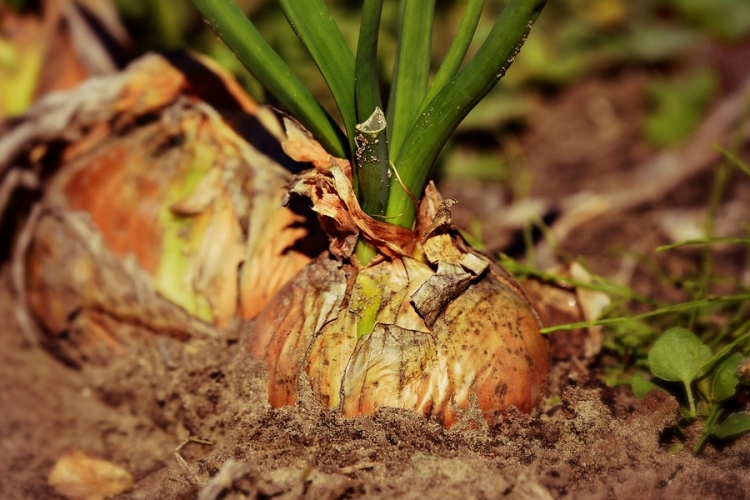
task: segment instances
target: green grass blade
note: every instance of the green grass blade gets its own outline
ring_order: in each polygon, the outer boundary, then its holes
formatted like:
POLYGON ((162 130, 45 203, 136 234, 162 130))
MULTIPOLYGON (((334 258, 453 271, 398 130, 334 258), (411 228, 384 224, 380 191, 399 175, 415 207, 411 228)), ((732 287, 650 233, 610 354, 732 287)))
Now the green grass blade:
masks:
POLYGON ((373 216, 384 216, 387 203, 389 188, 388 170, 389 166, 387 132, 385 118, 382 113, 377 57, 378 37, 383 0, 364 0, 355 67, 355 91, 358 123, 355 139, 355 163, 357 170, 359 204, 365 212, 373 216))
POLYGON ((750 300, 750 294, 739 294, 735 295, 714 297, 676 304, 664 307, 638 314, 627 316, 572 323, 547 327, 541 329, 541 334, 547 334, 556 331, 572 330, 580 328, 586 328, 594 326, 604 326, 644 319, 651 317, 680 312, 719 303, 735 303, 744 302, 750 300))
POLYGON ((734 166, 740 170, 746 175, 750 177, 750 167, 734 154, 717 144, 714 144, 714 149, 718 151, 734 166))
POLYGON ((428 104, 447 83, 456 75, 467 52, 472 40, 481 16, 484 0, 468 0, 467 6, 454 39, 434 78, 420 109, 423 110, 428 104))
POLYGON ((349 157, 349 141, 335 122, 283 60, 263 38, 255 27, 233 0, 192 0, 196 6, 216 33, 236 55, 239 60, 279 101, 290 113, 302 123, 331 154, 342 157, 349 157))
POLYGON ((739 244, 750 245, 750 239, 746 238, 726 237, 712 237, 710 238, 704 238, 685 240, 657 247, 655 251, 659 252, 679 248, 686 246, 701 245, 728 244, 739 244))
POLYGON ((400 5, 398 51, 388 106, 387 116, 390 159, 395 162, 408 133, 418 115, 422 101, 427 91, 430 65, 432 32, 435 0, 402 0, 400 5))
MULTIPOLYGON (((518 53, 530 30, 547 0, 514 0, 505 8, 477 53, 469 62, 431 101, 413 124, 395 162, 404 184, 416 197, 420 197, 427 178, 440 151, 460 122, 479 101, 491 90, 504 74, 518 53)), ((392 182, 386 216, 395 223, 407 227, 412 227, 415 216, 415 208, 410 197, 399 184, 392 182)))
POLYGON ((310 55, 327 83, 341 114, 351 145, 357 122, 356 115, 354 86, 355 58, 343 35, 333 19, 323 0, 279 0, 279 4, 287 20, 310 55))

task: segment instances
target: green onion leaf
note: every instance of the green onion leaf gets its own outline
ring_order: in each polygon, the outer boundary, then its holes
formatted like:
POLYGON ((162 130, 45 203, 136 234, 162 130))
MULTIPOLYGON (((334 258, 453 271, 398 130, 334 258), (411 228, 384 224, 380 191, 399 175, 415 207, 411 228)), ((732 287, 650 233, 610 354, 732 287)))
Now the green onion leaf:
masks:
POLYGON ((302 123, 331 154, 341 157, 349 157, 349 141, 335 122, 283 60, 263 38, 255 27, 233 0, 192 0, 210 26, 234 53, 243 65, 267 88, 292 115, 302 123))
POLYGON ((481 16, 484 0, 468 0, 467 6, 454 39, 434 78, 426 96, 423 100, 421 110, 423 110, 427 105, 448 82, 455 76, 459 69, 473 38, 481 16))
POLYGON ((348 137, 353 140, 355 128, 357 122, 355 104, 354 81, 355 61, 354 56, 343 35, 332 17, 323 0, 279 0, 280 6, 287 20, 310 55, 327 83, 341 114, 348 137))
MULTIPOLYGON (((395 163, 405 187, 416 197, 420 198, 427 179, 440 151, 461 121, 470 111, 500 80, 518 53, 530 30, 547 0, 514 0, 504 9, 487 38, 473 58, 432 100, 412 125, 395 163)), ((386 217, 398 225, 411 227, 415 218, 416 209, 410 196, 399 183, 391 183, 386 217)), ((391 142, 391 156, 393 159, 393 142, 391 142)))
POLYGON ((435 0, 401 0, 399 18, 399 29, 398 50, 388 105, 387 115, 390 161, 395 161, 418 114, 427 89, 430 66, 432 32, 435 0))
POLYGON ((385 117, 382 112, 377 59, 378 34, 382 9, 382 0, 364 0, 355 68, 355 88, 358 124, 355 139, 355 164, 357 169, 358 191, 359 202, 363 210, 371 216, 384 216, 386 208, 389 189, 388 169, 389 165, 388 146, 385 117))
POLYGON ((355 159, 358 166, 358 173, 360 189, 360 205, 365 212, 371 215, 382 216, 386 209, 389 191, 388 187, 389 179, 387 173, 388 168, 386 126, 385 116, 378 106, 368 119, 356 127, 355 144, 355 159), (381 172, 385 162, 385 175, 381 172))

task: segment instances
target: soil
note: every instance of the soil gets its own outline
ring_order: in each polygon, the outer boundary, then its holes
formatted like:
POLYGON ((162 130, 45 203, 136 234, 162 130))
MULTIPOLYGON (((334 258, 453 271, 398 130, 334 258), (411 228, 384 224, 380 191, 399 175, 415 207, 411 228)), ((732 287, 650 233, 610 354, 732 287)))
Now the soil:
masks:
MULTIPOLYGON (((363 498, 670 499, 750 499, 750 435, 720 446, 711 442, 698 457, 689 451, 701 430, 688 428, 686 446, 680 447, 674 427, 679 403, 659 390, 638 401, 627 387, 609 388, 598 377, 598 361, 556 356, 547 402, 527 415, 510 409, 491 427, 472 409, 450 430, 407 410, 383 409, 374 415, 345 419, 336 410, 323 410, 304 394, 295 406, 271 409, 266 400, 266 366, 249 358, 244 348, 248 325, 237 327, 216 338, 186 342, 161 337, 112 356, 108 363, 71 366, 45 348, 30 345, 17 325, 6 264, 0 284, 0 337, 0 490, 4 499, 61 499, 46 481, 55 462, 68 451, 78 450, 121 466, 133 475, 136 485, 117 499, 363 498)), ((533 176, 532 193, 555 202, 582 189, 606 190, 610 173, 626 171, 656 154, 642 139, 636 123, 643 112, 643 71, 594 76, 564 91, 545 96, 542 118, 517 133, 533 176), (598 124, 581 111, 605 102, 612 109, 615 123, 598 124)), ((594 272, 611 277, 621 269, 622 257, 611 249, 627 248, 646 253, 665 241, 655 223, 664 207, 705 207, 712 172, 688 180, 678 193, 670 193, 662 202, 603 217, 579 228, 561 244, 566 253, 585 258, 594 272)), ((486 235, 493 232, 485 200, 501 187, 448 180, 440 187, 444 195, 459 198, 454 219, 461 225, 478 216, 486 235)), ((632 284, 642 293, 658 292, 654 276, 638 266, 632 284)), ((730 255, 717 265, 729 274, 745 267, 744 256, 730 255)), ((669 266, 697 266, 695 254, 678 255, 669 266)), ((748 193, 735 187, 727 197, 742 198, 748 193)))

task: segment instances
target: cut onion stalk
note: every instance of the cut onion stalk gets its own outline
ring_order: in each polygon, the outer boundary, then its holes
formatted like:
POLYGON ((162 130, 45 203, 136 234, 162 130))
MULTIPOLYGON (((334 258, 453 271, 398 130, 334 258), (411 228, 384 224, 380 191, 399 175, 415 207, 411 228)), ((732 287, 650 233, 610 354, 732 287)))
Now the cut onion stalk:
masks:
POLYGON ((407 408, 435 418, 450 428, 475 398, 488 423, 495 420, 497 411, 513 406, 526 412, 539 403, 545 391, 549 369, 548 341, 540 335, 541 322, 528 296, 511 274, 467 244, 450 224, 450 207, 455 200, 441 200, 433 184, 429 183, 419 207, 417 227, 414 232, 370 218, 361 210, 354 195, 346 164, 325 154, 295 122, 287 121, 288 138, 284 148, 294 157, 304 155, 316 168, 298 175, 290 192, 309 197, 322 225, 330 237, 330 251, 316 259, 280 290, 255 322, 249 350, 252 356, 267 361, 269 373, 269 399, 273 407, 295 404, 302 384, 310 384, 314 395, 325 408, 338 407, 347 416, 372 413, 383 407, 407 408), (353 256, 354 243, 359 236, 379 251, 379 257, 363 268, 353 256))

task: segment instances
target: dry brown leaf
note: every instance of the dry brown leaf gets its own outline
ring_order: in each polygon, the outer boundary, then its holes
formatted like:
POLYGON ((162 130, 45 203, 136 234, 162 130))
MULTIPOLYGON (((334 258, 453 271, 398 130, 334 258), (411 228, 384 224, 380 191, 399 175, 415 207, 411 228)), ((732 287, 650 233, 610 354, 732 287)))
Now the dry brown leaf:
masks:
POLYGON ((447 305, 467 289, 473 276, 460 266, 444 261, 439 261, 436 273, 429 277, 411 297, 415 307, 419 313, 424 319, 426 324, 431 327, 447 305))
POLYGON ((348 161, 333 157, 324 150, 300 124, 293 120, 285 119, 287 139, 283 143, 284 149, 293 159, 312 163, 315 169, 297 175, 291 186, 290 191, 308 198, 312 201, 314 210, 322 216, 321 225, 331 239, 330 249, 333 254, 343 258, 351 257, 357 237, 361 235, 367 241, 388 256, 410 255, 414 249, 415 240, 414 233, 410 230, 374 219, 365 213, 361 208, 353 190, 351 166, 348 161))
MULTIPOLYGON (((566 282, 552 283, 533 278, 525 281, 524 286, 534 300, 545 324, 549 326, 555 326, 586 321, 596 320, 611 303, 610 297, 603 292, 574 286, 566 282)), ((554 332, 549 335, 552 346, 552 355, 558 359, 567 359, 574 358, 590 360, 600 353, 603 343, 603 335, 600 327, 589 327, 581 329, 554 332)), ((549 270, 550 273, 561 276, 563 280, 568 277, 582 283, 592 283, 591 274, 577 262, 567 266, 560 265, 549 270)))
POLYGON ((102 500, 114 497, 132 488, 134 483, 131 475, 125 470, 107 461, 90 457, 80 451, 71 451, 58 460, 50 473, 48 480, 49 485, 59 494, 70 500, 102 500))
POLYGON ((439 206, 429 225, 422 236, 421 240, 423 244, 430 235, 440 227, 449 227, 451 223, 451 207, 458 203, 458 201, 454 199, 448 199, 442 201, 439 206))
POLYGON ((328 171, 332 165, 338 165, 344 172, 347 178, 351 179, 352 173, 350 162, 348 160, 334 157, 324 149, 300 123, 294 119, 286 116, 283 120, 286 138, 281 145, 288 156, 296 161, 310 163, 319 171, 324 173, 328 171))

